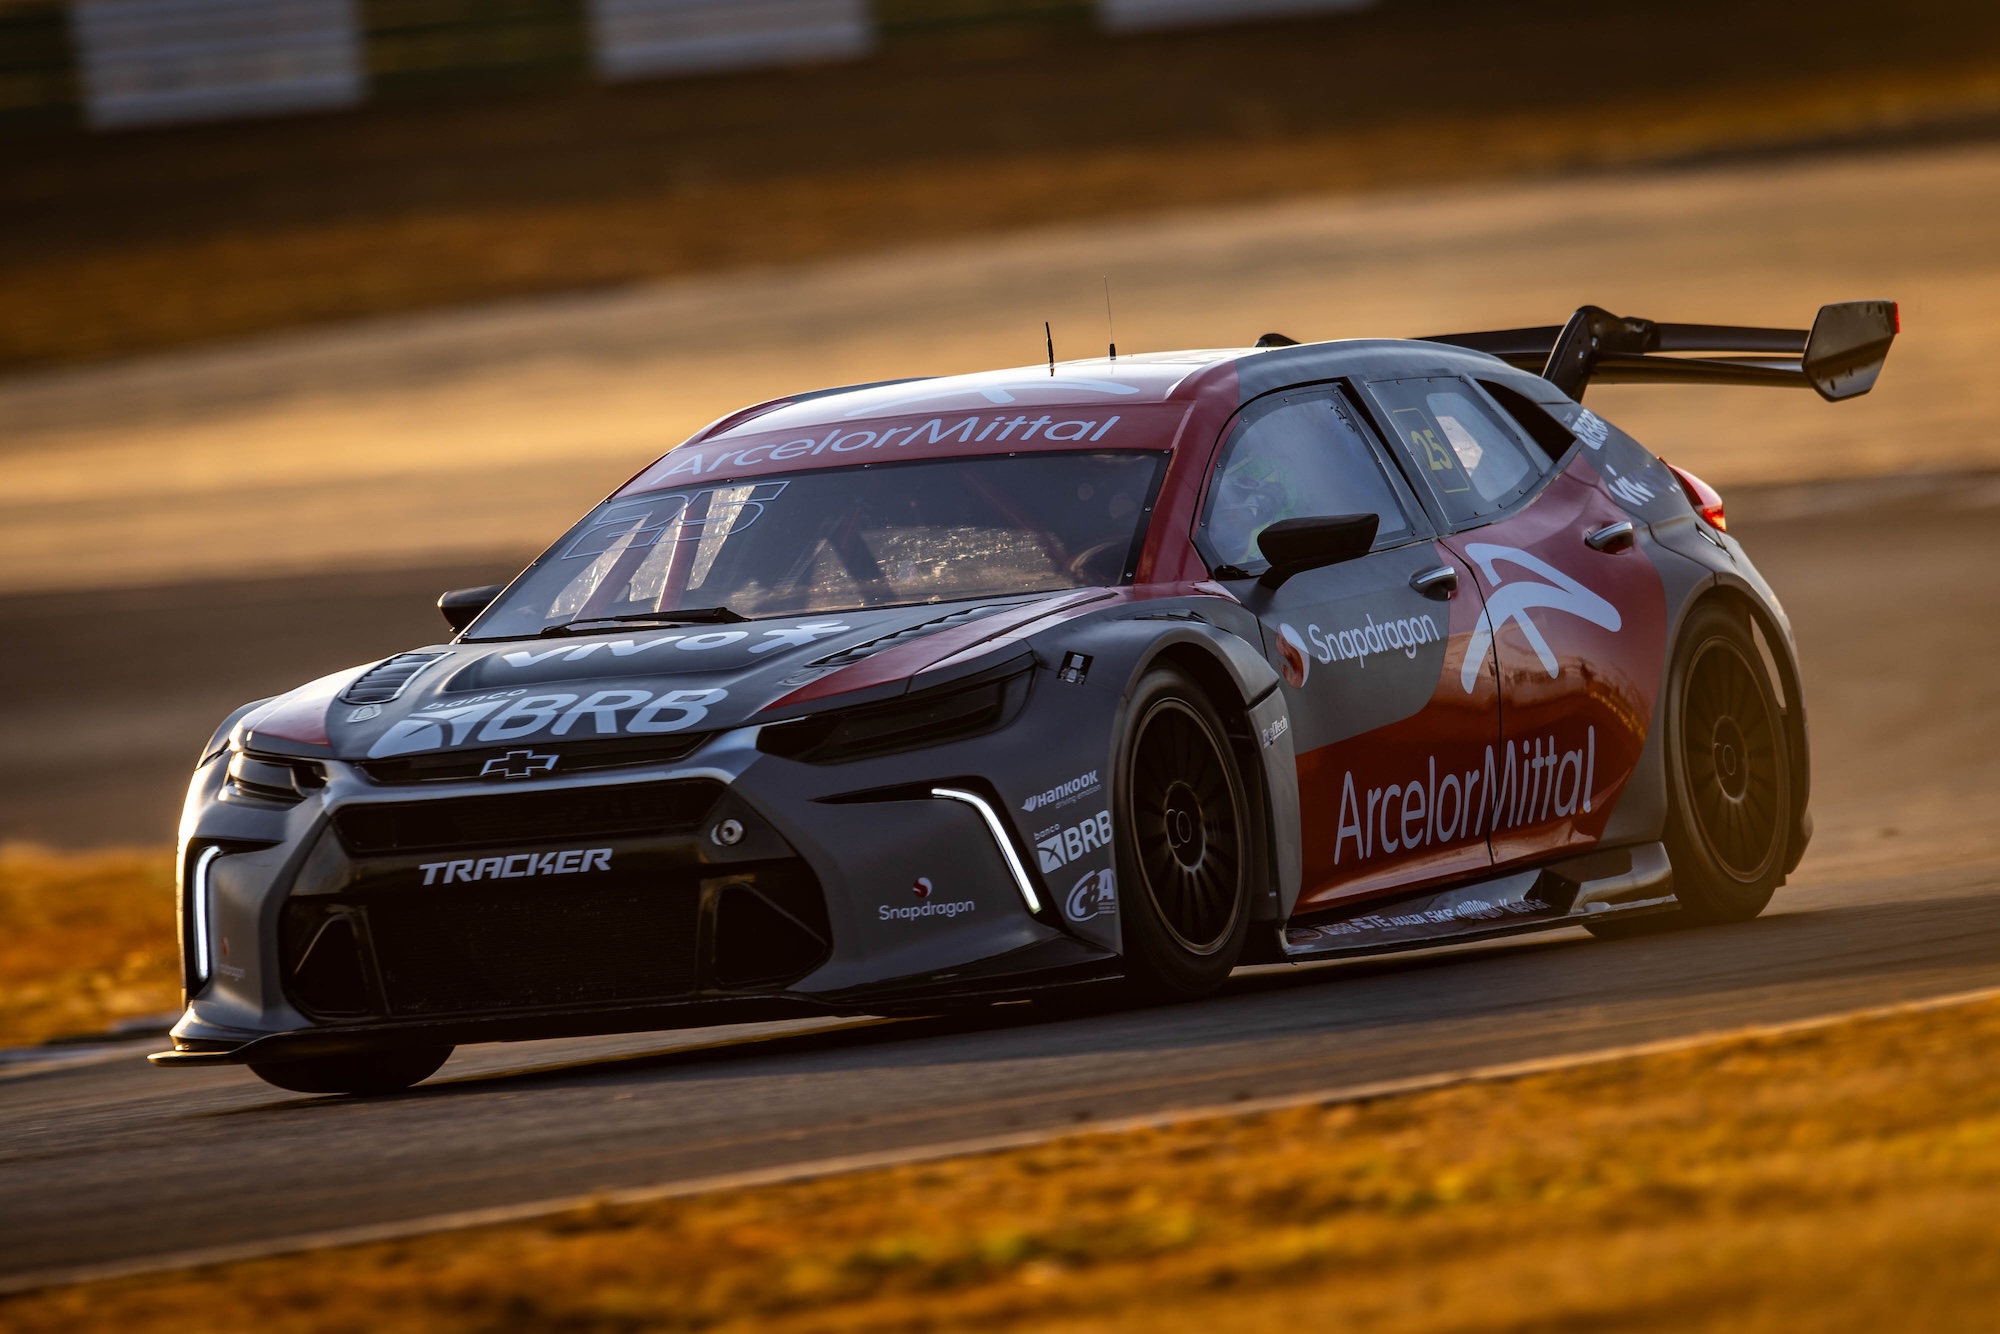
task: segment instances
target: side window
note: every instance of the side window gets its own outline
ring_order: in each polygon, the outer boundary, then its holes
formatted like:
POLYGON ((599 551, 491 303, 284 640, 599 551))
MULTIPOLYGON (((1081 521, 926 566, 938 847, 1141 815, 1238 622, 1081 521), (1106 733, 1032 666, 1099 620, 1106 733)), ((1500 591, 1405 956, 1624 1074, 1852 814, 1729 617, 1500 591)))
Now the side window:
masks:
POLYGON ((1255 570, 1264 566, 1256 538, 1269 525, 1286 519, 1372 512, 1380 516, 1376 547, 1392 546, 1413 536, 1409 519, 1353 409, 1338 392, 1323 389, 1271 396, 1245 408, 1226 443, 1207 498, 1199 531, 1200 546, 1213 565, 1255 570))
POLYGON ((1496 381, 1480 380, 1479 384, 1537 446, 1545 454, 1550 465, 1561 459, 1575 443, 1575 436, 1545 408, 1509 386, 1496 381))
POLYGON ((1536 483, 1542 474, 1520 440, 1499 422, 1466 382, 1451 378, 1375 382, 1369 388, 1382 407, 1412 469, 1432 491, 1446 517, 1455 523, 1471 522, 1504 509, 1536 483))

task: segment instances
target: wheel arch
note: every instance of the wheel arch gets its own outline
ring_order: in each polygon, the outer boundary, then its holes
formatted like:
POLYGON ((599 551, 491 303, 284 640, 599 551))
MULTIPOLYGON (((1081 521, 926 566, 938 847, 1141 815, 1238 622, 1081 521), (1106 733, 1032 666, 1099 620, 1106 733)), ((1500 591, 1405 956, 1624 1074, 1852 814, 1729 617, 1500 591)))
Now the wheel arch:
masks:
POLYGON ((1137 665, 1132 683, 1157 666, 1169 665, 1187 675, 1224 717, 1231 749, 1248 789, 1254 847, 1257 852, 1252 909, 1252 923, 1282 924, 1297 901, 1302 876, 1300 815, 1296 765, 1289 718, 1277 675, 1258 650, 1236 635, 1209 626, 1191 625, 1161 637, 1137 665))
POLYGON ((1615 847, 1659 840, 1666 825, 1668 793, 1665 736, 1674 665, 1680 653, 1687 623, 1697 610, 1719 600, 1754 627, 1776 673, 1776 686, 1782 699, 1788 752, 1794 779, 1785 873, 1792 872, 1811 838, 1809 740, 1798 656, 1790 625, 1771 590, 1733 541, 1726 547, 1657 525, 1640 539, 1661 576, 1667 596, 1668 621, 1660 688, 1639 762, 1601 838, 1601 846, 1615 847))
POLYGON ((1700 608, 1719 604, 1754 627, 1753 639, 1761 642, 1776 673, 1792 777, 1791 813, 1783 873, 1789 875, 1801 861, 1814 829, 1810 814, 1810 746, 1797 652, 1788 626, 1759 588, 1731 572, 1715 572, 1692 587, 1673 609, 1658 699, 1639 764, 1602 837, 1602 846, 1612 847, 1657 840, 1665 829, 1668 796, 1666 734, 1675 664, 1681 652, 1687 624, 1700 608))
MULTIPOLYGON (((1768 669, 1773 671, 1783 719, 1791 779, 1791 811, 1784 871, 1789 876, 1802 858, 1813 832, 1810 811, 1810 741, 1797 651, 1788 625, 1774 611, 1759 589, 1731 574, 1719 574, 1713 585, 1688 604, 1681 617, 1681 625, 1700 607, 1720 604, 1752 626, 1753 636, 1768 669)), ((1678 654, 1681 627, 1677 626, 1674 650, 1678 654)))

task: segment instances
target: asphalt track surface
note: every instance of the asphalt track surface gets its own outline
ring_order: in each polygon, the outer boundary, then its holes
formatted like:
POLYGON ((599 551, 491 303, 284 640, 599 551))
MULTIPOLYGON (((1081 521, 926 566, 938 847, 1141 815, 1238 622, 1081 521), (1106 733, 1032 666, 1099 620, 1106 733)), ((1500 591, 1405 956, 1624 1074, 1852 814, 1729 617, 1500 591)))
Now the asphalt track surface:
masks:
POLYGON ((137 1061, 141 1047, 88 1054, 70 1065, 0 1071, 0 1286, 23 1275, 350 1227, 1193 1106, 1335 1088, 1776 1022, 2000 985, 2000 858, 1992 839, 2000 701, 1988 664, 2000 647, 2000 591, 1986 574, 2000 550, 1994 483, 1964 478, 1938 482, 1848 484, 1761 494, 1738 526, 1787 601, 1802 639, 1816 736, 1819 839, 1801 874, 1757 923, 1634 941, 1601 943, 1576 933, 1334 965, 1244 971, 1214 1000, 1152 1011, 998 1007, 975 1018, 727 1030, 469 1049, 414 1093, 375 1100, 285 1095, 239 1070, 155 1071, 137 1061))

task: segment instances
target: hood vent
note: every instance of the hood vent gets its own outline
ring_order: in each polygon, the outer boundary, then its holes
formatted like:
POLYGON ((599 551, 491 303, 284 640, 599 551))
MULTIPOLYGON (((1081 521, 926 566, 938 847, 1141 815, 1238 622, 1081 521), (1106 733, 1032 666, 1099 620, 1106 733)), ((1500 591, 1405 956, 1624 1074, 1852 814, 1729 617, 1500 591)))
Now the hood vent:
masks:
POLYGON ((870 640, 814 661, 811 665, 815 667, 843 667, 937 631, 970 622, 1015 604, 979 605, 870 640))
POLYGON ((446 656, 443 652, 399 654, 373 667, 354 682, 339 696, 341 702, 353 705, 382 704, 395 700, 422 669, 431 663, 446 656))

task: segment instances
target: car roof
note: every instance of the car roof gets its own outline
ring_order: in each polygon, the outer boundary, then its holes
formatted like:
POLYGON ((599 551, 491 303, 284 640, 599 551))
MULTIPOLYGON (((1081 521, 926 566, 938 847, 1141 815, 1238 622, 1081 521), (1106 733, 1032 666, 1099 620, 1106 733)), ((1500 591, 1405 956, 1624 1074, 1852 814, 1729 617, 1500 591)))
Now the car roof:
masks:
POLYGON ((777 399, 733 413, 693 436, 688 443, 719 440, 772 431, 836 426, 861 419, 933 412, 982 411, 1011 406, 1089 408, 1121 403, 1157 404, 1192 392, 1203 371, 1234 364, 1253 397, 1277 385, 1351 374, 1414 373, 1418 360, 1457 372, 1523 374, 1487 354, 1442 344, 1403 339, 1348 339, 1280 346, 1193 349, 1047 363, 956 375, 902 379, 824 389, 777 399))
POLYGON ((815 391, 761 403, 724 417, 677 446, 621 488, 620 496, 760 474, 887 460, 1075 447, 1084 439, 1103 448, 1168 448, 1198 395, 1220 376, 1232 376, 1238 402, 1290 385, 1346 376, 1476 373, 1541 384, 1494 357, 1441 344, 1376 338, 1258 348, 1202 349, 1086 359, 946 376, 894 380, 815 391), (1015 437, 1004 424, 1009 415, 1050 424, 1043 440, 1015 437), (902 433, 887 453, 847 454, 848 447, 879 450, 902 433), (923 430, 925 445, 913 447, 923 430))
POLYGON ((710 442, 772 431, 833 427, 863 419, 930 413, 980 412, 1015 406, 1093 408, 1114 404, 1154 404, 1166 401, 1193 374, 1244 355, 1245 349, 1221 349, 1100 358, 886 382, 824 390, 773 401, 725 419, 693 439, 710 442))

